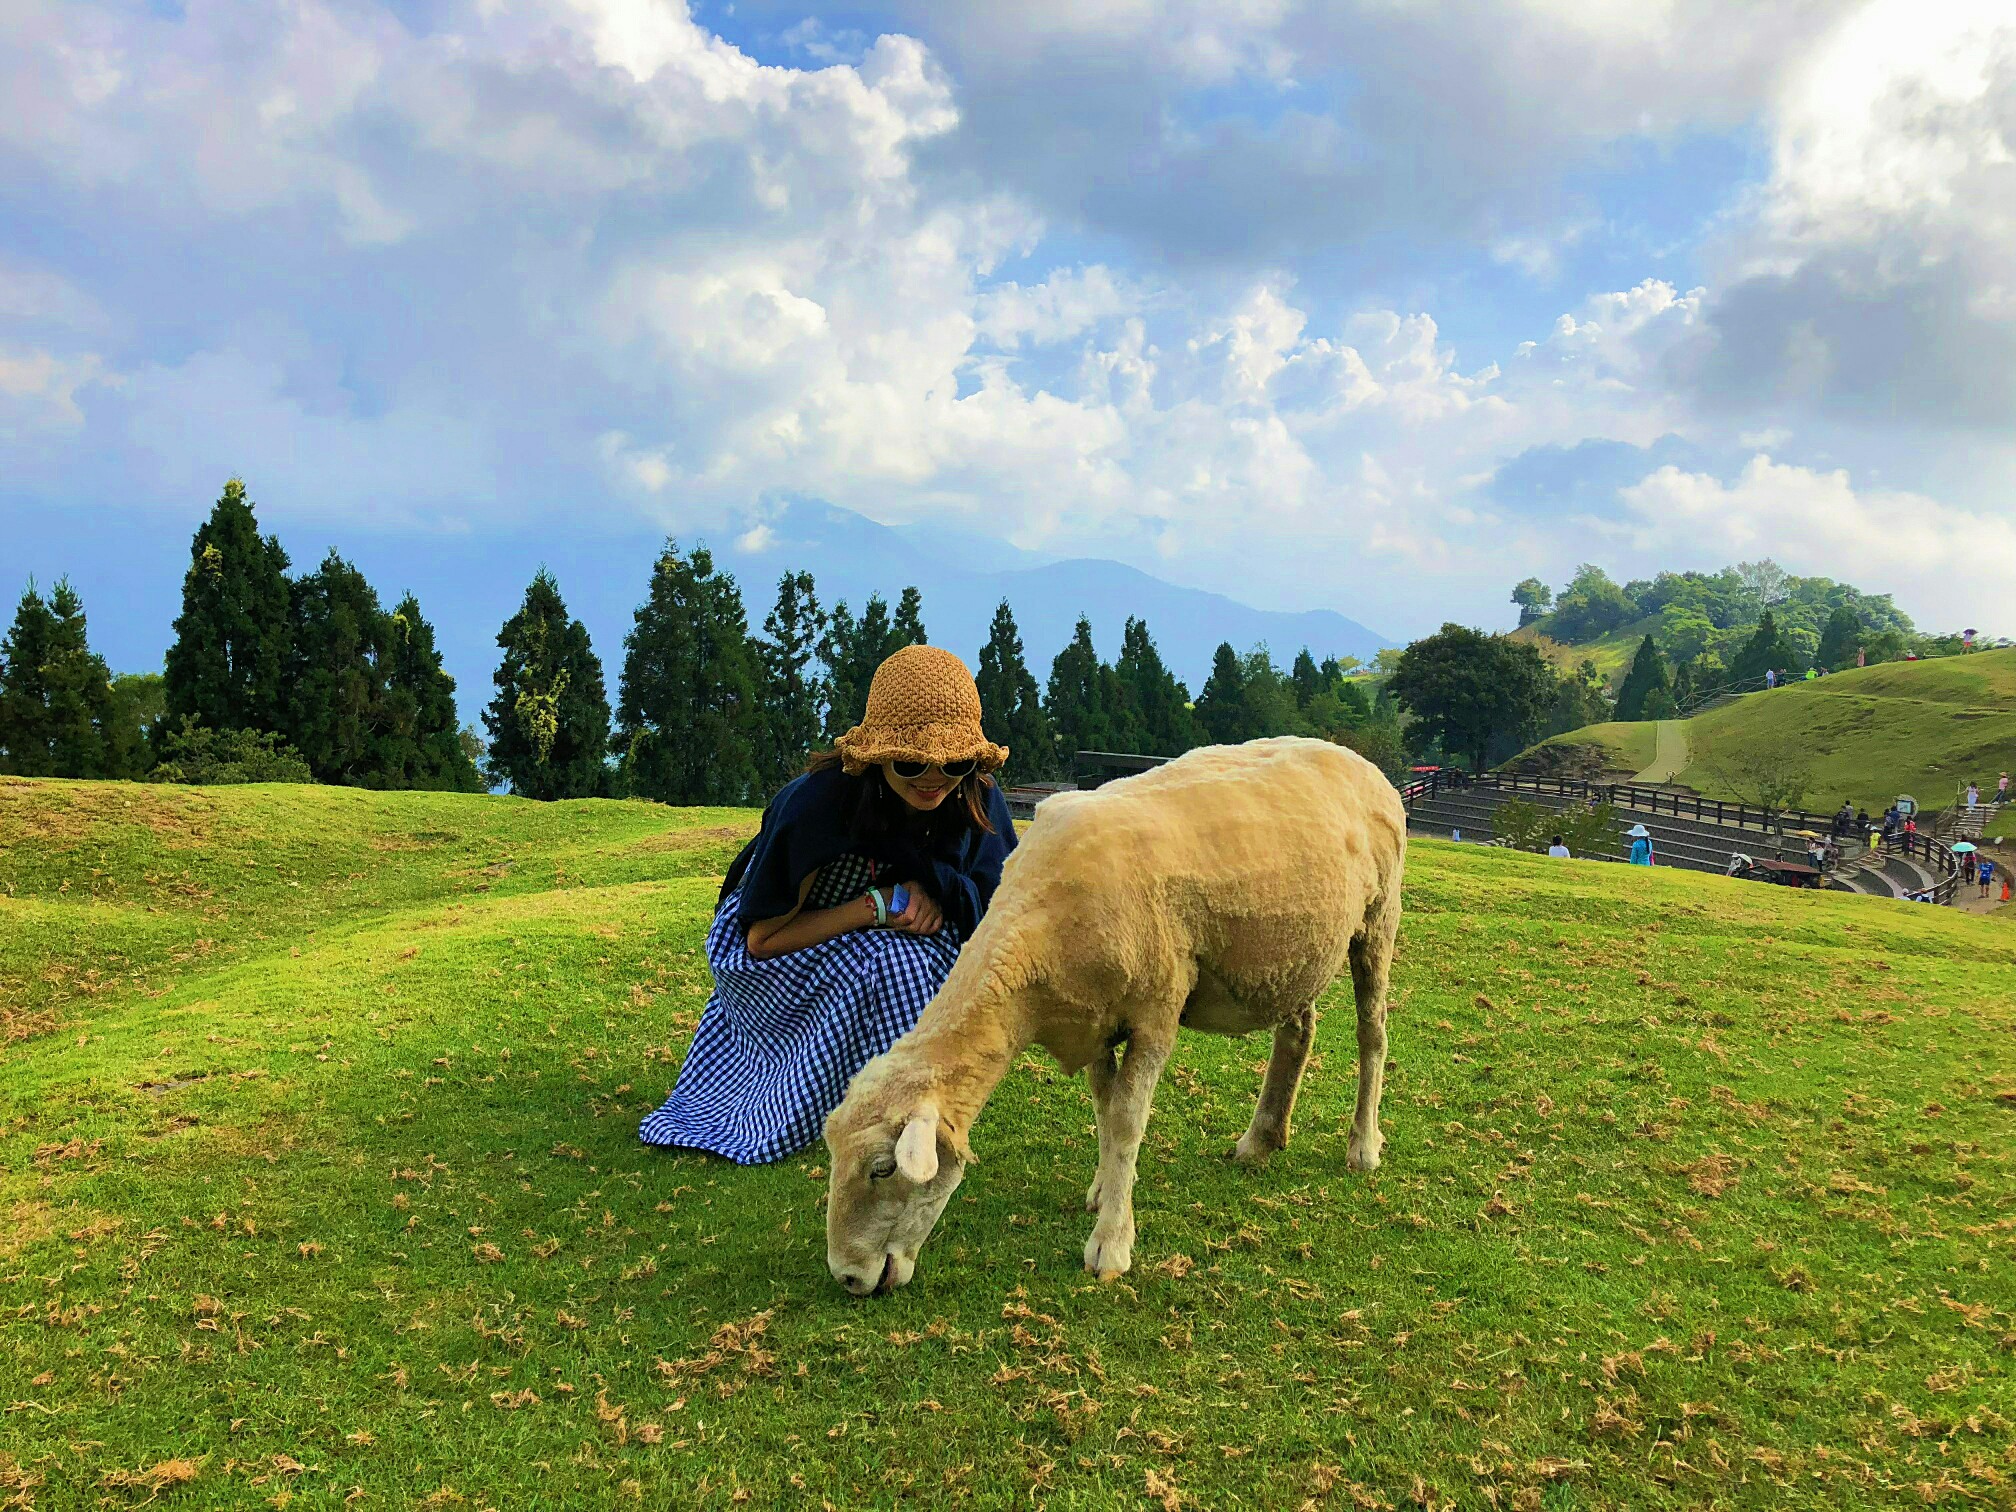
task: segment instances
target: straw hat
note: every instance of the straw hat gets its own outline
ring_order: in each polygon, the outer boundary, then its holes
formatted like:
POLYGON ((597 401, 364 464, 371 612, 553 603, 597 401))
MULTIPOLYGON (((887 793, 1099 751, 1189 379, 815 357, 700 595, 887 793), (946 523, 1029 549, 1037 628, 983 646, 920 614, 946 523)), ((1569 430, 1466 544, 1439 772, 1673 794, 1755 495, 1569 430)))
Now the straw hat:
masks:
POLYGON ((900 649, 884 660, 873 676, 862 721, 835 741, 846 772, 853 776, 882 761, 903 760, 939 764, 973 759, 981 772, 998 769, 1009 756, 1008 748, 989 742, 982 729, 980 700, 972 674, 957 655, 941 647, 915 645, 900 649))

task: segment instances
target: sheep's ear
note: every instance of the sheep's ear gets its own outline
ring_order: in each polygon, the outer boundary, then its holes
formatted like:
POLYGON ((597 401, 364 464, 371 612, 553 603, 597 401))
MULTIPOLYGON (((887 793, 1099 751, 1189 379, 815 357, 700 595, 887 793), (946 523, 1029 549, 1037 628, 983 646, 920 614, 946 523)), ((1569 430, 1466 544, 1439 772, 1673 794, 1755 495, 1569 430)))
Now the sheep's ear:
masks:
POLYGON ((939 1164, 937 1147, 939 1120, 936 1104, 928 1101, 919 1105, 904 1128, 897 1142, 895 1156, 899 1171, 913 1183, 924 1184, 935 1178, 939 1164))

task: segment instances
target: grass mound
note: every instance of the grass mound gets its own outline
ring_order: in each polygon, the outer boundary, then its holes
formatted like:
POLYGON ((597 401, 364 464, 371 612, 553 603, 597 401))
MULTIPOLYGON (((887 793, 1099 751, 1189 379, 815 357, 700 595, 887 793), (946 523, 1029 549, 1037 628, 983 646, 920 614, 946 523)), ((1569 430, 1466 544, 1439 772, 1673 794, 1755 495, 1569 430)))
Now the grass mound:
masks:
POLYGON ((0 790, 0 968, 38 1003, 0 1062, 0 1505, 540 1507, 951 1504, 982 1506, 1851 1506, 1995 1503, 2015 1473, 2015 956, 1996 924, 1932 910, 1416 841, 1396 988, 1385 1167, 1367 1179, 1345 1171, 1354 1059, 1346 993, 1333 991, 1289 1149, 1257 1173, 1222 1159, 1251 1109, 1265 1045, 1188 1038, 1163 1080, 1144 1164, 1135 1273, 1103 1287, 1078 1270, 1093 1145, 1084 1089, 1032 1057, 1007 1080, 973 1135, 981 1157, 905 1292, 873 1304, 845 1298, 823 1272, 822 1150, 760 1170, 640 1148, 634 1123, 670 1085, 709 985, 699 946, 720 871, 754 814, 280 788, 204 793, 20 782, 0 790))
MULTIPOLYGON (((1992 793, 1995 775, 2016 760, 2016 649, 1927 661, 1890 663, 1751 694, 1683 722, 1692 759, 1676 780, 1708 796, 1742 799, 1740 774, 1791 762, 1811 770, 1805 807, 1829 811, 1845 798, 1875 814, 1900 793, 1911 793, 1929 808, 1951 804, 1970 778, 1992 793)), ((1522 766, 1551 746, 1596 747, 1614 754, 1618 769, 1630 768, 1641 746, 1650 747, 1652 725, 1610 723, 1560 734, 1514 760, 1522 766)))

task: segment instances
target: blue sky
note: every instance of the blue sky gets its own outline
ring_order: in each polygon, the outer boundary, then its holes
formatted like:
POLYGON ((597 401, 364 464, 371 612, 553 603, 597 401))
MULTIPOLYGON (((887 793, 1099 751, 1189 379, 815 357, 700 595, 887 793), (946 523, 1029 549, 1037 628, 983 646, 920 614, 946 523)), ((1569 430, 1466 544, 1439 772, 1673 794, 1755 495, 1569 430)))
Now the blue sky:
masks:
MULTIPOLYGON (((1270 608, 1333 608, 1400 639, 1453 619, 1504 625, 1511 582, 1599 560, 1621 577, 1761 556, 1891 593, 1924 624, 2006 630, 2016 554, 2016 20, 1991 0, 1483 0, 1398 7, 1375 0, 1040 0, 835 7, 669 0, 303 0, 288 6, 17 0, 0 19, 0 460, 0 591, 126 553, 174 583, 177 545, 235 472, 296 553, 439 565, 480 542, 708 535, 761 556, 763 520, 788 498, 822 498, 887 524, 958 529, 1052 555, 1101 555, 1270 608)), ((157 654, 168 628, 126 561, 91 607, 95 631, 129 661, 157 654)))

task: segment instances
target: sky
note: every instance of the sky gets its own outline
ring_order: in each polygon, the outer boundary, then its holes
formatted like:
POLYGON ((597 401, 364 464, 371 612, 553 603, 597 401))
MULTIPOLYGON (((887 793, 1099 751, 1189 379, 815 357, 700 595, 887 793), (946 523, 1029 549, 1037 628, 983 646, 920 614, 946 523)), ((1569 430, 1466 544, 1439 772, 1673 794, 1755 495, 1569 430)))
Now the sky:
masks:
MULTIPOLYGON (((0 463, 0 590, 188 534, 234 474, 285 538, 416 562, 455 543, 665 532, 763 551, 768 521, 797 499, 1055 555, 1105 556, 1269 609, 1335 609, 1401 640, 1455 621, 1509 626, 1511 583, 1597 561, 1619 579, 1759 557, 1891 594, 1927 629, 2016 630, 2016 10, 1995 0, 920 0, 826 8, 768 0, 0 0, 0 463)), ((116 596, 88 606, 99 628, 139 611, 116 596)))

